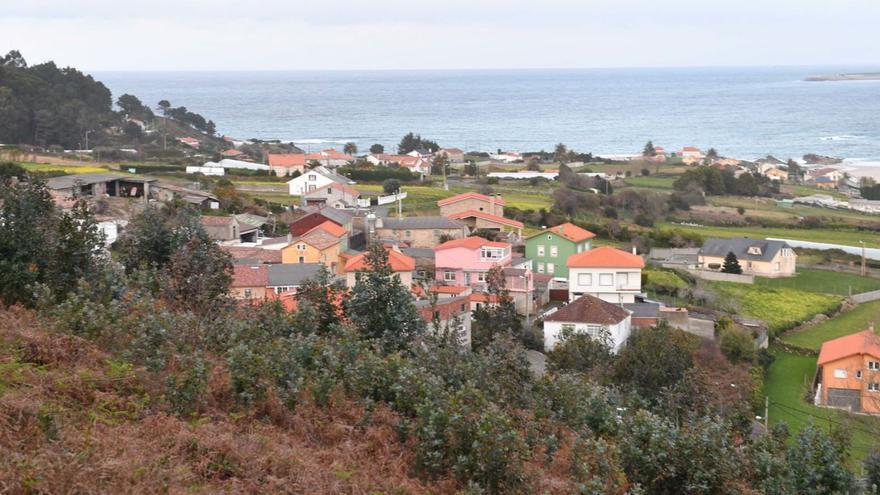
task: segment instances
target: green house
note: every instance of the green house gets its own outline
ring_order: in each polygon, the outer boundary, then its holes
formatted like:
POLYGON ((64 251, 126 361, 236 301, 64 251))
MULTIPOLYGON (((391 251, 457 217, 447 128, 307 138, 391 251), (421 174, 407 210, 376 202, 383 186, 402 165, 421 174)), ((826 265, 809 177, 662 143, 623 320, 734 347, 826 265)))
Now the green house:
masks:
POLYGON ((530 237, 525 240, 526 245, 525 256, 533 261, 533 271, 550 275, 556 278, 568 279, 568 272, 567 261, 570 256, 591 249, 591 239, 596 235, 571 223, 565 223, 543 231, 530 237))

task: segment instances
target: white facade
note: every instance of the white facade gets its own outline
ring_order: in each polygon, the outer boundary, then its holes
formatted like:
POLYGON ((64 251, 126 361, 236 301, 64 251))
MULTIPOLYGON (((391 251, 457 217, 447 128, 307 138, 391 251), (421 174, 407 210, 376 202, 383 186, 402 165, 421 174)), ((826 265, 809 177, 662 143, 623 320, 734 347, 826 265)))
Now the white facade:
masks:
POLYGON ((603 332, 607 331, 609 337, 613 352, 617 353, 627 340, 631 333, 631 316, 627 315, 622 321, 612 325, 604 325, 581 322, 545 321, 543 330, 544 336, 544 345, 545 351, 549 351, 557 345, 560 341, 563 333, 563 329, 569 329, 578 334, 587 334, 593 337, 599 337, 603 332))
POLYGON ((585 294, 591 295, 613 304, 625 304, 635 302, 634 295, 641 293, 641 270, 632 268, 569 268, 569 300, 571 301, 585 294))
POLYGON ((218 162, 208 161, 202 166, 205 167, 231 169, 262 170, 266 171, 270 170, 269 165, 232 159, 222 159, 218 162))
POLYGON ((298 196, 318 189, 335 182, 320 172, 320 168, 315 168, 287 182, 290 195, 298 196))

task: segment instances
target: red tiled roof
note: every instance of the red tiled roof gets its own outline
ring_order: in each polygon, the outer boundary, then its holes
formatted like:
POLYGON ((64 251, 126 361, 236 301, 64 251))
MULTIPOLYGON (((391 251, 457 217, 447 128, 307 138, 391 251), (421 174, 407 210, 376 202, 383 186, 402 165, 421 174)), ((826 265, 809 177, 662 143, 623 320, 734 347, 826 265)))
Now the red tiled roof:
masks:
POLYGON ((335 149, 330 148, 314 153, 310 153, 305 156, 305 160, 310 161, 315 160, 317 161, 330 159, 337 160, 342 160, 351 161, 355 160, 355 157, 341 152, 335 149))
POLYGON ((477 218, 514 227, 520 229, 524 227, 523 223, 518 221, 480 211, 472 210, 468 210, 466 211, 450 215, 447 217, 454 219, 477 218))
POLYGON ((295 244, 300 242, 305 243, 321 251, 330 247, 340 242, 340 238, 328 231, 323 229, 320 225, 305 234, 291 241, 291 244, 295 244))
POLYGON ((234 156, 238 156, 243 154, 242 152, 236 149, 227 149, 229 150, 224 150, 221 154, 221 155, 226 156, 230 156, 230 157, 234 156))
POLYGON ((442 151, 444 151, 448 153, 461 154, 463 153, 463 150, 456 148, 452 147, 454 148, 443 148, 442 151))
POLYGON ((301 153, 297 154, 268 154, 268 161, 270 166, 279 167, 304 167, 306 163, 306 155, 301 153))
POLYGON ((323 230, 332 235, 338 238, 346 235, 347 231, 343 227, 332 221, 328 220, 314 227, 303 234, 304 236, 314 231, 319 230, 323 230))
POLYGON ((686 146, 682 148, 682 151, 689 152, 698 152, 700 151, 699 148, 692 146, 686 146))
POLYGON ((854 334, 827 341, 822 344, 818 359, 817 364, 821 365, 854 355, 866 354, 875 357, 880 358, 880 336, 876 335, 872 330, 868 329, 854 334))
MULTIPOLYGON (((438 206, 442 206, 464 200, 469 199, 479 199, 487 202, 491 202, 492 198, 486 195, 474 192, 468 192, 440 200, 437 202, 438 206)), ((495 203, 502 206, 505 204, 502 196, 495 196, 495 203)))
POLYGON ((468 290, 468 287, 447 286, 434 286, 429 289, 429 292, 441 294, 459 294, 468 290))
POLYGON ((235 265, 233 268, 233 279, 230 286, 234 288, 257 287, 266 287, 268 284, 268 267, 265 265, 250 266, 244 265, 235 265))
POLYGON ((625 320, 630 313, 619 306, 612 304, 590 295, 583 295, 550 315, 544 318, 544 321, 569 322, 586 323, 604 325, 613 325, 625 320))
POLYGON ((573 255, 568 258, 567 266, 571 268, 644 268, 644 260, 639 256, 611 247, 598 247, 598 248, 573 255))
POLYGON ((490 302, 495 303, 499 301, 499 295, 492 295, 484 293, 474 293, 469 296, 470 302, 490 302))
POLYGON ((571 223, 565 223, 550 228, 549 231, 561 236, 573 242, 578 242, 595 237, 595 234, 578 226, 571 223))
POLYGON ((435 251, 448 249, 462 247, 472 250, 478 249, 482 247, 511 248, 511 244, 504 242, 500 242, 490 241, 482 237, 476 236, 472 236, 465 238, 451 240, 434 247, 435 251))
MULTIPOLYGON (((408 256, 395 250, 386 248, 388 255, 388 261, 392 271, 397 272, 413 271, 415 268, 415 260, 408 256)), ((367 252, 363 252, 349 259, 345 264, 344 270, 347 272, 363 271, 368 269, 366 258, 367 252)))
POLYGON ((202 224, 202 225, 211 226, 222 226, 231 225, 234 221, 234 217, 228 216, 203 216, 199 218, 202 224))

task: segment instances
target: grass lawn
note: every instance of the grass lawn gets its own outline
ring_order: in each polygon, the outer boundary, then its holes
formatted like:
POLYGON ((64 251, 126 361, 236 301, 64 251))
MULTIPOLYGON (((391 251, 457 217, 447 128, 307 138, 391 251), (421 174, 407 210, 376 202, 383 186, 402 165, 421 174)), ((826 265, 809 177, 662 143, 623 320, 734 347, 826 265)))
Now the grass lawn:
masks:
POLYGON ((718 237, 722 238, 743 237, 750 237, 763 239, 769 237, 838 244, 859 247, 859 240, 863 240, 871 247, 880 246, 880 233, 864 231, 860 231, 853 229, 807 229, 785 228, 739 227, 697 226, 682 225, 667 223, 660 223, 656 225, 664 228, 679 229, 684 231, 697 233, 705 237, 718 237))
POLYGON ((867 224, 880 222, 880 217, 855 211, 843 210, 834 210, 826 208, 813 207, 804 205, 796 205, 788 207, 779 206, 774 199, 766 198, 749 198, 729 196, 712 196, 707 198, 707 204, 718 207, 741 208, 745 209, 744 215, 749 216, 780 220, 789 220, 798 217, 822 217, 854 224, 867 224))
POLYGON ((645 268, 642 273, 647 277, 647 285, 652 286, 661 286, 680 289, 684 289, 689 286, 688 282, 684 280, 675 273, 671 271, 651 268, 645 268))
POLYGON ((880 418, 867 416, 851 415, 841 411, 817 407, 805 401, 804 397, 815 374, 816 361, 815 357, 792 355, 777 349, 773 351, 775 359, 768 372, 765 382, 765 392, 770 400, 769 420, 773 423, 784 421, 788 426, 793 436, 809 421, 824 428, 828 427, 830 421, 847 424, 852 437, 851 461, 850 466, 860 472, 861 463, 873 447, 880 446, 880 418))
POLYGON ((787 333, 781 339, 786 343, 813 350, 818 351, 822 343, 829 340, 861 331, 867 328, 871 323, 880 324, 880 300, 861 304, 830 319, 802 331, 787 333))
POLYGON ((801 323, 807 321, 817 314, 822 313, 829 313, 838 307, 841 300, 839 296, 820 294, 781 287, 770 287, 759 285, 734 283, 730 282, 713 282, 712 285, 720 299, 732 301, 738 304, 739 314, 767 322, 771 335, 776 335, 801 323))
POLYGON ((673 184, 676 178, 672 177, 642 176, 635 176, 624 179, 626 183, 631 186, 643 188, 656 189, 670 190, 673 188, 673 184))
POLYGON ((109 169, 88 165, 76 166, 30 163, 17 163, 23 168, 29 171, 36 172, 62 172, 68 174, 80 174, 100 172, 107 172, 109 169))
POLYGON ((759 277, 755 277, 755 284, 771 287, 780 287, 796 289, 811 292, 846 296, 880 289, 880 279, 871 277, 862 277, 855 274, 808 268, 797 268, 797 276, 788 278, 779 278, 775 279, 759 277))

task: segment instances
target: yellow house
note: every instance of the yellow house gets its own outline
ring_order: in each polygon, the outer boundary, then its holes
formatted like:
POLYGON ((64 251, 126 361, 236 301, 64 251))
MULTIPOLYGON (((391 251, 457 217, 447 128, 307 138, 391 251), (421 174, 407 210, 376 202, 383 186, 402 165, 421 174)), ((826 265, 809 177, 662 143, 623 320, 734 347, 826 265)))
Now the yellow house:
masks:
POLYGON ((321 263, 328 267, 332 273, 341 273, 339 258, 341 251, 341 239, 327 231, 323 229, 315 229, 298 238, 292 240, 289 245, 281 250, 283 264, 304 263, 321 263))

